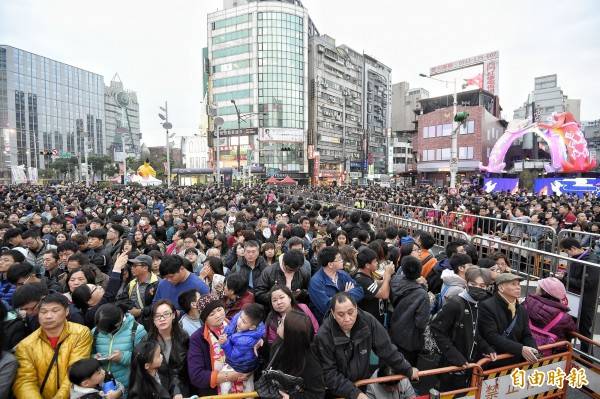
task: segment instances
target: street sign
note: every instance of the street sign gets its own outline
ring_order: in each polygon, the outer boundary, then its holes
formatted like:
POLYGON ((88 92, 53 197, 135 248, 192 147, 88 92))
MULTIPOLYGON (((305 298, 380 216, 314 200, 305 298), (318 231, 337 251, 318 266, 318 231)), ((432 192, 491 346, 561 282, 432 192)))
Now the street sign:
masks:
POLYGON ((65 158, 67 159, 72 157, 73 155, 69 152, 63 152, 60 154, 60 158, 65 158))
POLYGON ((52 149, 52 154, 53 156, 57 156, 58 155, 58 151, 55 147, 55 149, 52 149))

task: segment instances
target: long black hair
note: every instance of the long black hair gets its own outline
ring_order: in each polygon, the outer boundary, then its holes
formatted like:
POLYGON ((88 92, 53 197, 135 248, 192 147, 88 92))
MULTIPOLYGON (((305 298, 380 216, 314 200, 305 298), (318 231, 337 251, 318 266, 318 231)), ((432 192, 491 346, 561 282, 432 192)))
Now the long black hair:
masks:
POLYGON ((283 372, 291 375, 300 376, 303 372, 306 365, 306 360, 311 351, 311 346, 314 335, 313 326, 308 316, 300 310, 293 310, 286 314, 284 321, 284 336, 278 353, 274 363, 278 365, 278 369, 283 372))
MULTIPOLYGON (((174 305, 171 301, 164 299, 165 300, 160 300, 153 304, 152 309, 152 318, 154 319, 155 315, 159 306, 164 305, 169 306, 173 315, 171 334, 171 338, 172 342, 182 342, 188 339, 187 335, 181 327, 177 320, 177 311, 174 305)), ((147 335, 148 339, 158 342, 162 339, 156 326, 154 323, 150 323, 150 328, 147 335)), ((164 360, 168 363, 168 358, 164 360)))
POLYGON ((145 368, 145 364, 153 362, 154 355, 159 346, 158 342, 154 340, 143 340, 135 348, 132 356, 130 374, 129 385, 130 389, 135 389, 137 396, 141 398, 147 397, 150 398, 158 391, 157 383, 153 376, 151 376, 145 368))

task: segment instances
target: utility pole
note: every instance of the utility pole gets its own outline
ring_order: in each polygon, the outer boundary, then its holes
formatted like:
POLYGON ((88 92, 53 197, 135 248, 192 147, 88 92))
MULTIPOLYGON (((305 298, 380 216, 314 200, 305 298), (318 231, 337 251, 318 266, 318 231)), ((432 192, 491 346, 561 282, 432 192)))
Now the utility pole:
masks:
POLYGON ((164 113, 164 115, 160 113, 157 115, 165 122, 162 125, 166 132, 166 147, 167 169, 167 188, 170 188, 171 184, 171 176, 170 153, 170 144, 169 129, 172 129, 172 125, 168 119, 168 105, 166 100, 165 102, 165 106, 160 108, 164 113))
POLYGON ((237 123, 238 127, 237 136, 237 163, 238 175, 242 174, 241 173, 241 157, 240 152, 241 130, 241 117, 239 109, 234 99, 231 99, 231 103, 234 105, 237 117, 237 123))
POLYGON ((457 115, 457 85, 456 78, 454 78, 453 103, 453 130, 451 144, 450 176, 450 188, 455 188, 458 170, 458 129, 459 125, 456 119, 457 115))
POLYGON ((88 158, 88 137, 84 135, 84 156, 86 168, 85 170, 86 174, 86 187, 90 187, 90 178, 88 158))
POLYGON ((224 122, 223 117, 216 117, 213 122, 215 127, 216 133, 216 140, 215 144, 216 150, 216 177, 217 187, 220 187, 220 132, 221 126, 224 122))

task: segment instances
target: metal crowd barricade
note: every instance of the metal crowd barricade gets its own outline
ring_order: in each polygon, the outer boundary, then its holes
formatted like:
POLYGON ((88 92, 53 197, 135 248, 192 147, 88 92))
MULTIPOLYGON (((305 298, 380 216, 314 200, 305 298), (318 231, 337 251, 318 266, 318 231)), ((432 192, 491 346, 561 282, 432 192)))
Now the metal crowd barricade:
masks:
MULTIPOLYGON (((475 236, 470 240, 477 250, 479 257, 491 255, 495 251, 503 254, 513 261, 510 266, 517 273, 525 278, 524 285, 525 293, 529 292, 530 287, 536 287, 539 279, 551 276, 563 278, 569 299, 570 314, 577 318, 578 329, 581 318, 582 300, 585 289, 585 283, 581 282, 581 289, 577 291, 570 288, 568 273, 571 263, 577 263, 582 269, 583 281, 588 274, 588 268, 600 268, 599 264, 571 258, 563 255, 530 248, 517 244, 504 241, 490 241, 489 237, 475 236)), ((597 291, 593 309, 597 310, 599 301, 597 291)), ((594 332, 597 317, 593 317, 591 331, 594 332)))
MULTIPOLYGON (((546 377, 551 372, 556 372, 559 367, 566 374, 571 369, 572 357, 572 348, 570 342, 562 341, 551 344, 541 346, 537 349, 546 350, 564 348, 561 352, 540 358, 535 363, 523 362, 486 370, 479 376, 477 385, 479 389, 479 398, 526 398, 530 397, 541 398, 566 398, 568 386, 566 380, 559 386, 550 384, 546 377), (512 383, 522 379, 523 386, 516 386, 512 383), (519 371, 523 372, 520 377, 515 378, 513 372, 517 376, 519 371), (536 378, 540 384, 534 383, 536 378), (544 376, 542 381, 540 374, 544 376)), ((491 362, 487 357, 476 363, 480 368, 491 362)), ((498 360, 512 359, 515 355, 505 354, 498 355, 498 360)))
MULTIPOLYGON (((584 393, 585 393, 589 396, 596 398, 600 398, 600 359, 589 355, 573 347, 573 356, 572 360, 574 366, 585 370, 589 383, 590 384, 582 388, 584 393)), ((576 332, 570 332, 573 337, 581 342, 585 342, 593 347, 600 348, 600 342, 595 341, 583 336, 576 332)))
POLYGON ((589 232, 564 229, 565 230, 560 230, 557 236, 557 248, 561 240, 565 238, 574 238, 578 240, 583 247, 590 248, 594 250, 600 250, 600 233, 595 233, 589 232))
POLYGON ((536 249, 540 249, 551 252, 556 249, 556 231, 552 227, 539 224, 510 220, 459 212, 450 212, 447 219, 446 227, 452 228, 463 231, 472 236, 479 235, 488 237, 493 241, 500 240, 519 244, 528 248, 536 249))

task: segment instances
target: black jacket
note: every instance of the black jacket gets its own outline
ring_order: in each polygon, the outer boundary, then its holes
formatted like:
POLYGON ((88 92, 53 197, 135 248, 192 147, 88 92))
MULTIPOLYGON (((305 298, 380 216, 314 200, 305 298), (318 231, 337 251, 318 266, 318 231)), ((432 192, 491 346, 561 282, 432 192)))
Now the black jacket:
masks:
POLYGON ((323 371, 325 382, 329 392, 337 397, 341 396, 345 398, 355 399, 362 391, 355 386, 353 382, 362 379, 370 378, 370 354, 373 350, 376 355, 396 372, 411 377, 412 373, 411 365, 405 360, 402 354, 391 341, 385 328, 371 315, 359 309, 356 321, 352 329, 349 337, 345 335, 331 314, 325 318, 316 336, 316 344, 323 371))
MULTIPOLYGON (((497 292, 494 296, 485 300, 480 303, 479 318, 479 331, 482 337, 495 349, 497 353, 509 353, 517 356, 520 358, 523 346, 528 346, 533 348, 537 348, 535 341, 529 329, 529 318, 526 309, 520 304, 516 303, 516 315, 517 319, 514 327, 508 337, 504 335, 512 320, 512 315, 505 300, 497 292)), ((511 359, 511 363, 515 363, 515 359, 511 359)))
MULTIPOLYGON (((255 282, 254 292, 256 301, 268 308, 271 306, 270 291, 275 285, 286 285, 286 279, 279 263, 274 263, 263 270, 257 283, 255 282)), ((300 290, 300 292, 296 297, 297 300, 302 303, 308 303, 308 287, 311 276, 307 275, 303 270, 301 266, 294 274, 291 284, 291 291, 295 294, 296 290, 300 290)))
POLYGON ((429 320, 430 310, 430 306, 429 297, 425 288, 414 280, 409 280, 397 273, 392 279, 390 283, 392 301, 394 308, 391 319, 390 326, 390 335, 394 343, 403 349, 409 351, 414 351, 421 350, 424 345, 424 332, 429 320))
MULTIPOLYGON (((315 355, 316 349, 314 344, 307 357, 303 372, 297 376, 302 378, 304 382, 304 389, 302 393, 289 395, 291 399, 319 399, 324 398, 325 392, 325 385, 323 377, 323 370, 316 354, 315 355)), ((279 339, 274 342, 270 352, 272 357, 276 352, 278 347, 282 344, 282 340, 279 339)), ((282 365, 276 357, 272 365, 273 369, 278 370, 282 370, 282 365)))
MULTIPOLYGON (((584 282, 584 294, 589 293, 593 296, 597 289, 600 278, 600 269, 597 267, 588 266, 586 269, 584 264, 579 263, 575 260, 570 263, 568 271, 568 279, 569 291, 580 295, 582 287, 582 278, 584 282), (585 276, 583 275, 585 267, 585 276)), ((591 250, 587 250, 577 259, 583 261, 600 264, 600 258, 591 250)))
MULTIPOLYGON (((172 396, 181 393, 185 398, 189 392, 189 379, 187 369, 187 354, 189 347, 189 336, 183 330, 183 340, 172 339, 172 346, 169 358, 167 359, 163 356, 163 361, 158 371, 161 382, 163 386, 170 386, 169 391, 172 392, 172 396), (169 385, 164 384, 168 381, 169 385)), ((149 340, 159 340, 162 338, 153 338, 147 335, 144 339, 149 340)))
POLYGON ((262 256, 258 256, 254 269, 250 268, 247 264, 245 259, 243 257, 238 261, 230 272, 231 273, 241 273, 245 278, 248 282, 249 290, 253 292, 260 280, 261 274, 268 267, 265 260, 262 256), (252 281, 250 281, 250 275, 252 275, 252 281))
POLYGON ((357 237, 358 233, 361 229, 359 225, 356 223, 348 222, 342 226, 342 228, 348 235, 348 239, 350 243, 355 237, 357 237))
POLYGON ((483 354, 488 354, 494 351, 492 347, 482 338, 478 331, 479 317, 478 303, 460 295, 448 299, 443 306, 430 323, 431 332, 442 354, 443 359, 441 366, 451 365, 456 366, 461 366, 467 362, 475 362, 479 360, 483 354))

